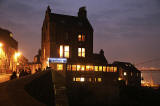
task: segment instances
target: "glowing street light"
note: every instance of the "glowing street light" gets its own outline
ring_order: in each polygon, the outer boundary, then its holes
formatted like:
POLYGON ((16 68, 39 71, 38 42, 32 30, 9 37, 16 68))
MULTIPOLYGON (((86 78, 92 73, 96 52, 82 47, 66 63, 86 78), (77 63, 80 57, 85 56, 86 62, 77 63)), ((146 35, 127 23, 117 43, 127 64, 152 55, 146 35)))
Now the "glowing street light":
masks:
POLYGON ((21 55, 21 53, 20 52, 16 52, 14 56, 15 61, 17 61, 17 60, 21 55))
POLYGON ((3 45, 0 41, 0 49, 3 45))

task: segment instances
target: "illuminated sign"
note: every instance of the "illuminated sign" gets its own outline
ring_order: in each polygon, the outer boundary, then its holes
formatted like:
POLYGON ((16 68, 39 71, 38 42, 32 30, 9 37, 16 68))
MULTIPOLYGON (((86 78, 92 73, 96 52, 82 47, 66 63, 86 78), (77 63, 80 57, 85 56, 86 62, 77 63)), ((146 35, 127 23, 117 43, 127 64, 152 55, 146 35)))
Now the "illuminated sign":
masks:
POLYGON ((67 59, 65 58, 48 58, 49 63, 67 63, 67 59))

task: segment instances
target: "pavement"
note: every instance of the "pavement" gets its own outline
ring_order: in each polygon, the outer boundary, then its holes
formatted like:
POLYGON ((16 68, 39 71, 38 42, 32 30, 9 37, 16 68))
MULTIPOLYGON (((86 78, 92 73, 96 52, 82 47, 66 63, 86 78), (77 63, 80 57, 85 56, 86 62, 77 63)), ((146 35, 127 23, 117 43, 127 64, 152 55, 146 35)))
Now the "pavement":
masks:
POLYGON ((6 81, 10 80, 10 78, 11 74, 9 74, 1 73, 0 76, 0 83, 6 82, 6 81))
POLYGON ((2 82, 4 83, 0 83, 0 106, 45 106, 45 104, 39 101, 26 92, 26 90, 24 89, 26 85, 30 83, 34 80, 38 78, 42 79, 44 75, 47 72, 43 72, 38 74, 33 75, 29 75, 24 77, 11 80, 7 81, 10 75, 6 74, 7 75, 0 75, 1 82, 2 82), (7 82, 4 82, 5 81, 7 82))

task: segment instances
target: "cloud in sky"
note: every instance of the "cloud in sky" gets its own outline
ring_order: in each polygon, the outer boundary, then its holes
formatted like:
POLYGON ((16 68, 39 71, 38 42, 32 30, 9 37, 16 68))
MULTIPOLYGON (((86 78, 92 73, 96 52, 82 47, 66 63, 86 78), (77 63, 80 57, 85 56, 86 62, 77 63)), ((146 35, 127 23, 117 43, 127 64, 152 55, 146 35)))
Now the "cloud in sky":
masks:
POLYGON ((88 11, 88 17, 94 29, 94 51, 97 52, 102 48, 104 49, 106 58, 111 62, 115 60, 136 62, 142 62, 151 58, 158 58, 160 53, 159 47, 160 43, 158 39, 160 39, 160 29, 159 31, 160 23, 160 1, 158 0, 97 0, 46 0, 0 0, 0 27, 2 27, 10 30, 14 33, 14 37, 19 41, 19 47, 25 55, 31 60, 41 45, 41 30, 42 24, 44 17, 46 8, 49 4, 52 9, 52 12, 63 14, 73 15, 77 15, 78 8, 82 6, 86 6, 88 11))

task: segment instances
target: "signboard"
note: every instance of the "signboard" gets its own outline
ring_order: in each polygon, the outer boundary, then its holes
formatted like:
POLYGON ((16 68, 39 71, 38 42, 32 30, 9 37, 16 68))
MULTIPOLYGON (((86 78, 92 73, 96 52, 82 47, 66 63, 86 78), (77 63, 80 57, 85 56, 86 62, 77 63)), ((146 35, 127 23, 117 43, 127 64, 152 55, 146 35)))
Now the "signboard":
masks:
POLYGON ((67 63, 67 59, 65 58, 48 58, 49 63, 67 63))

